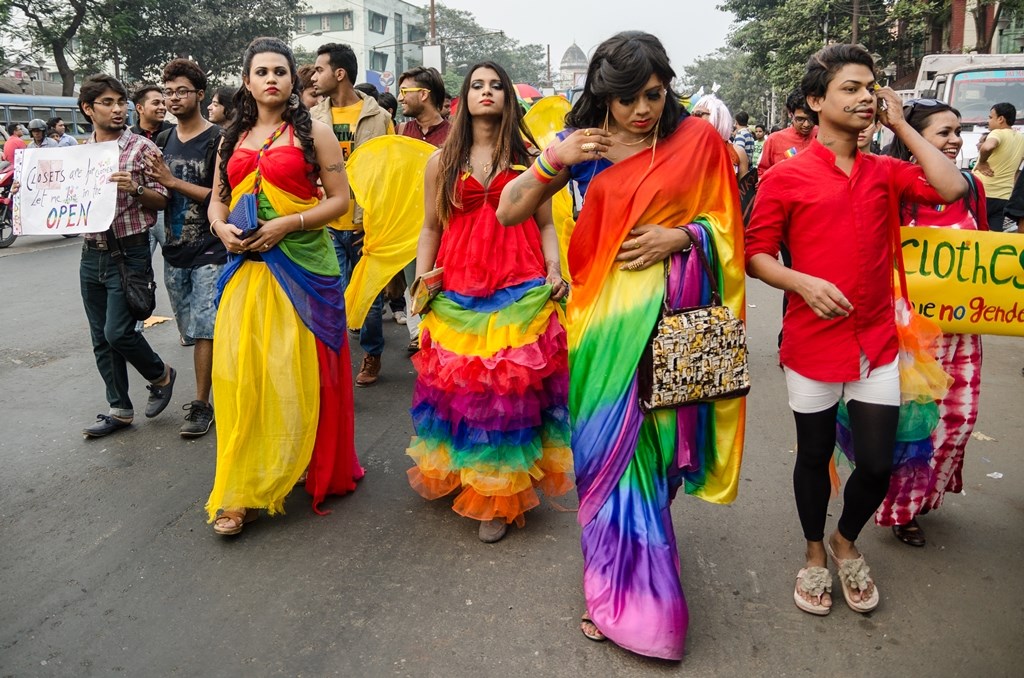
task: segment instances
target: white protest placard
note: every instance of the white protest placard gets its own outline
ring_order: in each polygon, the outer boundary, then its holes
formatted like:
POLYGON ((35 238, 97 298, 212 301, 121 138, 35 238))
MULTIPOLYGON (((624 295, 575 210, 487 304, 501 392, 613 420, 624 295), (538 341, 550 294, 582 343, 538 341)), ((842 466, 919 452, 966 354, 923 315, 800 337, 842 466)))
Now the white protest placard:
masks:
POLYGON ((21 149, 16 152, 14 180, 21 184, 13 205, 13 221, 15 233, 22 235, 58 235, 103 232, 110 227, 116 212, 117 185, 109 181, 111 175, 118 171, 119 149, 116 141, 102 143, 65 147, 21 149))

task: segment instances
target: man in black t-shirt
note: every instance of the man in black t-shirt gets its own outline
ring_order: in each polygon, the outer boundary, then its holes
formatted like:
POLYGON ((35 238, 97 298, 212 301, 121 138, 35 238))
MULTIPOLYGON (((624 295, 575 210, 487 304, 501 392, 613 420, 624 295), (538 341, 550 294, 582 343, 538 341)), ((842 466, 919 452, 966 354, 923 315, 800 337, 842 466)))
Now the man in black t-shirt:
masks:
POLYGON ((163 72, 164 94, 169 108, 178 120, 178 126, 161 134, 156 141, 164 156, 149 163, 148 174, 171 191, 164 220, 165 240, 163 247, 165 282, 176 319, 183 335, 195 339, 194 360, 197 393, 195 400, 185 407, 188 411, 180 431, 181 437, 198 437, 207 433, 213 421, 213 411, 210 401, 212 380, 213 332, 215 319, 217 282, 228 255, 220 240, 211 234, 206 214, 215 170, 213 160, 222 130, 202 117, 200 103, 204 96, 208 78, 194 62, 184 59, 175 59, 167 64, 163 72))

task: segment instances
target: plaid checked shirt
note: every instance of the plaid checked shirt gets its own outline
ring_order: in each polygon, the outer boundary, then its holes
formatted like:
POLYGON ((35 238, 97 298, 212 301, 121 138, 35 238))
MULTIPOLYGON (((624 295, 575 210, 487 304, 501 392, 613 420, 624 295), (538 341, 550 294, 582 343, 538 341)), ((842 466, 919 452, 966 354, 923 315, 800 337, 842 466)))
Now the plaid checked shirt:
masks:
MULTIPOLYGON (((119 163, 119 170, 130 172, 135 183, 167 196, 169 192, 160 184, 151 180, 145 175, 143 159, 147 152, 158 153, 157 146, 144 137, 135 134, 126 128, 117 141, 120 150, 119 163)), ((118 190, 115 215, 112 226, 115 237, 121 238, 132 235, 146 232, 156 221, 157 211, 144 207, 135 196, 118 190)), ((95 240, 104 239, 105 233, 84 234, 86 239, 95 240)), ((95 132, 86 143, 95 143, 95 132)))

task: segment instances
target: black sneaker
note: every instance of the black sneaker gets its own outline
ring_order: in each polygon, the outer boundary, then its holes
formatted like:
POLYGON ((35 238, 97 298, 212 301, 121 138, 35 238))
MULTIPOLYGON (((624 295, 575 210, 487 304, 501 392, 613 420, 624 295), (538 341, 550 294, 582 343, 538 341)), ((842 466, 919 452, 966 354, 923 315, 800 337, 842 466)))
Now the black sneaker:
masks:
POLYGON ((126 421, 107 415, 99 414, 95 423, 83 429, 82 433, 87 438, 97 438, 102 437, 114 432, 131 426, 131 421, 126 421))
POLYGON ((206 434, 210 430, 214 417, 214 412, 211 405, 199 400, 195 400, 190 403, 183 406, 183 409, 188 412, 185 417, 185 422, 180 428, 179 433, 181 437, 190 438, 200 437, 206 434))
POLYGON ((145 413, 146 418, 155 417, 165 409, 171 400, 176 373, 175 369, 169 366, 169 379, 168 383, 162 386, 151 384, 146 387, 150 392, 145 413))

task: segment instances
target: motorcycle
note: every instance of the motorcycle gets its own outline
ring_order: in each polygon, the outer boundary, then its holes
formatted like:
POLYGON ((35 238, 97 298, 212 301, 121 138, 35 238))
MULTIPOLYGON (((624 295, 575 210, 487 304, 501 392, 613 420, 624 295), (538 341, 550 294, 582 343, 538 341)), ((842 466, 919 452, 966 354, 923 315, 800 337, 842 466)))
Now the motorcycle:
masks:
POLYGON ((12 205, 13 199, 10 193, 11 186, 13 182, 14 168, 13 164, 0 170, 0 249, 8 247, 13 244, 17 237, 14 232, 12 216, 12 205))

